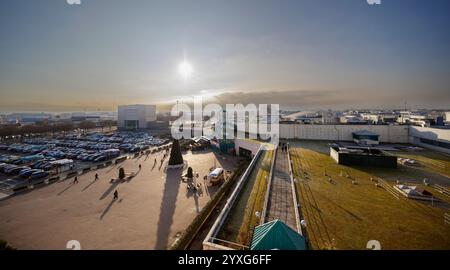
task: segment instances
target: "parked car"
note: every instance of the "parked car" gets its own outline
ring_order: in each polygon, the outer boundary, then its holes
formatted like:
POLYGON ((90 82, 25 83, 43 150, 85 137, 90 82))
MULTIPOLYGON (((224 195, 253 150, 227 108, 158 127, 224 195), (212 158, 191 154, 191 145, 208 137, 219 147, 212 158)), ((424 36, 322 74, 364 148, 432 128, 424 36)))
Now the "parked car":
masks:
POLYGON ((98 162, 107 160, 107 157, 103 155, 101 156, 100 156, 95 159, 94 158, 94 162, 98 162))
POLYGON ((33 172, 30 177, 32 178, 30 179, 38 179, 46 177, 50 174, 44 171, 36 171, 38 172, 33 172))
POLYGON ((11 167, 6 170, 5 169, 5 173, 12 175, 18 174, 21 170, 25 168, 26 167, 13 166, 15 167, 11 167))
POLYGON ((3 170, 9 166, 11 165, 5 163, 1 163, 0 166, 0 172, 4 172, 5 171, 3 170))
POLYGON ((21 171, 20 170, 19 176, 23 178, 27 178, 31 176, 34 172, 37 172, 41 170, 33 169, 26 169, 21 171))

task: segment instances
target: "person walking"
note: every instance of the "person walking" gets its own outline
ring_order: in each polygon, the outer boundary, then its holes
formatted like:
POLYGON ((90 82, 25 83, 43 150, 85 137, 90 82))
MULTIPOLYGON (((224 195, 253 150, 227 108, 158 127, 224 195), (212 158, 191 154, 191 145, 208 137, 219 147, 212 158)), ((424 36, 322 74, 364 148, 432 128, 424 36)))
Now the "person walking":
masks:
POLYGON ((78 183, 78 179, 76 175, 73 181, 73 185, 74 184, 78 183))
POLYGON ((99 179, 97 172, 95 175, 95 181, 99 179))
POLYGON ((141 170, 141 164, 139 164, 139 170, 141 170))
POLYGON ((113 200, 117 200, 118 198, 118 192, 119 191, 115 190, 113 200))

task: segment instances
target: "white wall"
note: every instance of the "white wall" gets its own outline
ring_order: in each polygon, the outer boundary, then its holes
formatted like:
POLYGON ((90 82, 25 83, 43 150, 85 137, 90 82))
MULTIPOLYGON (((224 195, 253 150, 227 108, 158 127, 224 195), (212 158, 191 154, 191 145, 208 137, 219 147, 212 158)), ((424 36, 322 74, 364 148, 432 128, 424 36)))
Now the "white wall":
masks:
POLYGON ((235 139, 235 149, 237 154, 239 154, 239 147, 241 147, 250 151, 251 151, 253 156, 255 155, 261 146, 261 144, 260 142, 247 139, 235 139))
POLYGON ((379 139, 380 142, 399 143, 409 143, 409 135, 408 126, 390 125, 314 125, 292 124, 280 124, 280 138, 285 139, 323 140, 335 140, 352 141, 352 132, 360 130, 368 130, 376 133, 380 135, 379 139))
POLYGON ((147 128, 147 124, 152 121, 156 121, 156 105, 143 105, 137 104, 135 105, 123 105, 118 107, 118 127, 123 129, 125 120, 139 120, 139 128, 147 128))
POLYGON ((442 141, 450 143, 450 129, 442 129, 426 127, 410 126, 410 142, 419 146, 432 149, 443 152, 450 153, 450 149, 445 148, 422 143, 420 142, 420 138, 424 138, 426 139, 438 141, 442 141))
POLYGON ((441 140, 450 142, 450 129, 443 129, 426 127, 412 126, 410 126, 410 135, 411 137, 415 137, 424 138, 432 140, 441 140))
POLYGON ((330 155, 338 164, 339 162, 339 155, 337 151, 330 147, 330 155))
POLYGON ((156 121, 157 117, 156 110, 156 105, 145 105, 146 116, 146 120, 147 122, 151 122, 156 121))

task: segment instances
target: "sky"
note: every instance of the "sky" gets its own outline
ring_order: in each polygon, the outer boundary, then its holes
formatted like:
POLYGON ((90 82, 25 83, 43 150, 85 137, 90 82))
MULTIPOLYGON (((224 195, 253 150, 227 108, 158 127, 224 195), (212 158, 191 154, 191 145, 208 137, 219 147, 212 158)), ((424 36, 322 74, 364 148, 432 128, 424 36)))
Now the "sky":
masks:
POLYGON ((368 108, 402 108, 406 101, 409 107, 450 109, 450 0, 382 0, 380 5, 370 5, 364 0, 222 0, 165 0, 161 1, 139 0, 81 0, 81 4, 70 5, 64 0, 1 0, 0 5, 0 111, 46 111, 115 110, 118 104, 157 104, 162 108, 178 100, 188 101, 201 94, 205 102, 228 103, 277 103, 286 108, 323 109, 368 108), (179 74, 178 67, 185 60, 193 69, 191 76, 185 78, 179 74))

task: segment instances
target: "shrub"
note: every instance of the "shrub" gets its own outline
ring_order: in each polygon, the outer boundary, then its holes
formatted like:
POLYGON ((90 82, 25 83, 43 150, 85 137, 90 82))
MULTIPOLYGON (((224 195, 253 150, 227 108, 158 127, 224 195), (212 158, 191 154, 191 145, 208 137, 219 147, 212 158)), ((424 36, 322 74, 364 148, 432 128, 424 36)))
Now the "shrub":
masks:
POLYGON ((125 173, 124 168, 120 168, 119 171, 119 179, 124 179, 125 177, 125 173))
POLYGON ((15 248, 10 245, 5 241, 4 240, 0 240, 0 250, 15 250, 15 248))

